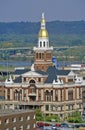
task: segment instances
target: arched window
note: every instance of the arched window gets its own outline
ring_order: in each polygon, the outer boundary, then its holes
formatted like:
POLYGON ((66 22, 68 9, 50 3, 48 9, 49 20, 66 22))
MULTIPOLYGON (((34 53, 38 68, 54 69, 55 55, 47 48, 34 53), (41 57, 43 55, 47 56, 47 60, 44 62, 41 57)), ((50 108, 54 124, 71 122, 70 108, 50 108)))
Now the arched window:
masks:
POLYGON ((8 95, 7 93, 7 99, 10 100, 10 88, 9 87, 7 91, 8 95))
POLYGON ((44 40, 43 45, 45 48, 45 42, 44 40))
POLYGON ((34 81, 33 79, 29 81, 30 86, 35 86, 36 88, 35 83, 36 85, 35 79, 34 81))
POLYGON ((48 46, 49 48, 48 44, 49 45, 47 40, 47 48, 48 46))
POLYGON ((49 111, 49 105, 45 105, 45 110, 48 111, 49 111))
POLYGON ((46 97, 46 101, 49 101, 49 91, 47 89, 45 93, 46 97))
POLYGON ((14 95, 14 100, 18 101, 18 90, 15 90, 14 95))
POLYGON ((40 47, 42 47, 42 42, 40 40, 40 47))
POLYGON ((55 98, 57 102, 58 100, 58 93, 56 89, 56 97, 55 98))
POLYGON ((53 97, 53 90, 50 91, 52 92, 50 92, 53 97))
POLYGON ((41 59, 41 53, 39 53, 39 59, 41 59))
POLYGON ((36 93, 36 87, 35 82, 36 84, 35 80, 31 79, 33 80, 30 80, 29 84, 30 84, 29 88, 30 86, 30 92, 32 93, 36 93))
POLYGON ((20 88, 20 102, 22 99, 22 90, 20 88))
POLYGON ((46 95, 49 95, 49 91, 47 89, 46 91, 46 95))
POLYGON ((36 57, 38 60, 38 53, 36 53, 36 57))
POLYGON ((29 80, 31 81, 28 83, 32 84, 30 83, 35 83, 35 80, 29 80))
POLYGON ((50 95, 50 97, 51 95, 50 100, 53 101, 53 90, 51 90, 50 95))
POLYGON ((73 100, 73 90, 68 90, 68 100, 73 100))
POLYGON ((42 53, 42 59, 44 59, 44 53, 42 53))

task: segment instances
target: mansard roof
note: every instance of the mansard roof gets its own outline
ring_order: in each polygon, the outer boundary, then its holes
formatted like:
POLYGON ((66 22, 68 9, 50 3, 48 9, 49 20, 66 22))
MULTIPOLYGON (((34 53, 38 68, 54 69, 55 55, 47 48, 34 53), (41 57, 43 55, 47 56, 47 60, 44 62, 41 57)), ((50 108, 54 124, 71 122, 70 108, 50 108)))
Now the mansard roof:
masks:
POLYGON ((22 83, 22 76, 20 76, 16 78, 13 82, 16 83, 22 83))
POLYGON ((57 68, 56 70, 55 66, 49 66, 47 70, 48 76, 45 82, 46 83, 52 83, 54 79, 56 79, 57 68))
POLYGON ((68 75, 71 71, 72 70, 57 70, 57 75, 68 75))
POLYGON ((22 81, 22 76, 26 76, 25 75, 27 76, 31 76, 32 73, 32 77, 34 74, 34 78, 36 74, 36 77, 40 75, 42 76, 46 76, 47 78, 45 82, 46 83, 52 83, 54 82, 52 81, 57 79, 57 76, 68 76, 70 74, 75 74, 70 72, 72 71, 70 70, 59 70, 55 68, 57 67, 53 66, 49 66, 46 72, 40 70, 34 71, 29 70, 31 69, 16 70, 15 70, 14 74, 19 75, 21 75, 19 77, 14 80, 14 82, 19 83, 23 82, 22 81))
POLYGON ((42 75, 47 75, 47 72, 40 70, 38 70, 34 72, 41 74, 42 75))
POLYGON ((23 69, 25 70, 16 70, 14 73, 14 74, 19 75, 21 75, 15 79, 14 82, 15 83, 21 83, 22 81, 22 76, 26 75, 27 76, 31 76, 31 73, 33 78, 33 74, 35 76, 36 74, 36 77, 40 75, 41 76, 47 76, 47 73, 43 71, 39 70, 35 71, 30 71, 32 70, 23 69))
MULTIPOLYGON (((32 70, 29 69, 16 69, 13 74, 16 75, 21 75, 30 71, 32 70)), ((47 73, 41 70, 36 70, 38 71, 33 71, 37 73, 38 73, 42 75, 47 75, 47 73)))
POLYGON ((68 76, 71 71, 72 70, 59 70, 55 68, 57 67, 53 66, 49 66, 47 70, 48 77, 47 78, 45 82, 46 83, 52 83, 54 82, 52 81, 57 79, 57 76, 68 76))
POLYGON ((21 75, 31 70, 29 69, 16 69, 13 74, 16 75, 21 75))

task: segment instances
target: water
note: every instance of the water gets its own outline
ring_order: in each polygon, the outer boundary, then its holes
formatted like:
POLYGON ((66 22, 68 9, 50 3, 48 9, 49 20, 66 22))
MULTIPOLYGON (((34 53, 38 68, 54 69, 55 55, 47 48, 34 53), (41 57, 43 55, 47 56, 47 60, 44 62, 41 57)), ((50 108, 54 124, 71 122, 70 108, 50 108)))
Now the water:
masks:
MULTIPOLYGON (((32 64, 32 62, 28 61, 29 62, 25 61, 12 61, 8 62, 6 61, 2 61, 1 60, 0 65, 4 66, 8 66, 21 67, 31 66, 32 64)), ((68 65, 76 63, 74 62, 68 62, 62 61, 58 61, 57 63, 57 67, 60 68, 63 66, 67 66, 68 65)), ((75 62, 78 63, 80 62, 75 62)))
POLYGON ((22 67, 28 66, 32 66, 30 65, 33 63, 29 62, 24 61, 26 62, 22 61, 14 61, 8 62, 6 61, 2 61, 1 60, 0 65, 5 66, 9 66, 20 67, 24 66, 22 67))

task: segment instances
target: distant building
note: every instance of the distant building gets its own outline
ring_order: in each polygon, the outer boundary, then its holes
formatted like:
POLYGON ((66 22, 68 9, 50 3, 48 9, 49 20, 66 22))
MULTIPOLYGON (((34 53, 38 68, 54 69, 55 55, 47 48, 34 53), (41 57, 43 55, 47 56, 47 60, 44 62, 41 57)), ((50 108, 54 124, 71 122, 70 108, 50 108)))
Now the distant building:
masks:
POLYGON ((0 130, 36 130, 35 114, 35 112, 30 110, 3 110, 5 111, 0 111, 0 130))
POLYGON ((75 71, 85 71, 85 64, 72 64, 70 65, 62 68, 65 70, 67 69, 75 71))
POLYGON ((52 58, 53 65, 57 68, 57 59, 54 55, 52 58))
POLYGON ((31 109, 40 108, 43 114, 51 115, 52 114, 60 115, 61 119, 64 119, 73 112, 77 109, 82 114, 83 109, 82 102, 82 87, 85 86, 83 79, 77 75, 71 70, 58 70, 54 65, 52 61, 52 55, 53 47, 49 45, 49 38, 48 33, 46 29, 46 24, 44 16, 42 13, 41 26, 38 37, 38 46, 33 48, 34 52, 34 63, 31 68, 32 69, 16 69, 13 75, 13 79, 12 80, 11 75, 3 84, 1 81, 0 86, 0 87, 4 88, 4 93, 5 101, 3 102, 1 102, 1 107, 2 105, 4 109, 15 109, 19 108, 23 109, 23 108, 27 109, 31 109))

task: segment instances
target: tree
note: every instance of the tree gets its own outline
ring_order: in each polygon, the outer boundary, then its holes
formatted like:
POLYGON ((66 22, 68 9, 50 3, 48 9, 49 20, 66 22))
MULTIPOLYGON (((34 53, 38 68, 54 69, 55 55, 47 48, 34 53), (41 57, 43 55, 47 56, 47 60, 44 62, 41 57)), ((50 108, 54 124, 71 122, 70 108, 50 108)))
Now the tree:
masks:
POLYGON ((59 122, 60 120, 59 116, 55 115, 49 115, 51 116, 47 116, 45 117, 46 121, 50 121, 55 120, 55 122, 59 122))
POLYGON ((78 113, 80 112, 76 110, 76 111, 72 113, 72 115, 68 117, 68 122, 75 123, 73 122, 77 123, 81 123, 82 121, 82 117, 80 113, 78 113))
POLYGON ((36 109, 35 111, 36 115, 36 121, 43 121, 43 118, 42 113, 40 109, 36 109))

